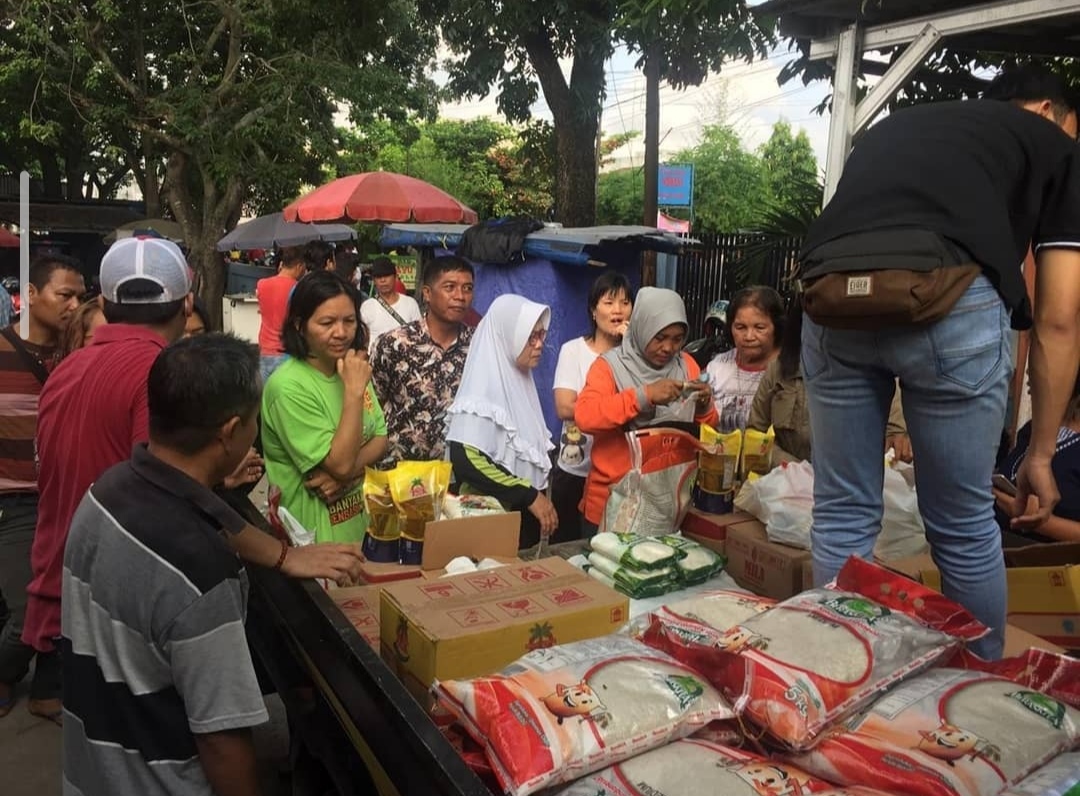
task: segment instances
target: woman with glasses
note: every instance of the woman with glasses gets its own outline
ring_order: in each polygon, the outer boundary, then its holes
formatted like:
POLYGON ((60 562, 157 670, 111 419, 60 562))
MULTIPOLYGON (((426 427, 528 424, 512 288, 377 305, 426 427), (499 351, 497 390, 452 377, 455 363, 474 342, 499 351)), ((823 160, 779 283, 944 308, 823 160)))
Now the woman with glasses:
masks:
POLYGON ((496 497, 508 511, 521 511, 522 521, 519 547, 527 548, 550 536, 559 524, 557 512, 545 493, 551 468, 552 441, 542 411, 532 371, 540 362, 551 314, 549 308, 518 295, 508 294, 496 298, 474 332, 457 394, 447 413, 447 446, 455 477, 462 491, 496 497))

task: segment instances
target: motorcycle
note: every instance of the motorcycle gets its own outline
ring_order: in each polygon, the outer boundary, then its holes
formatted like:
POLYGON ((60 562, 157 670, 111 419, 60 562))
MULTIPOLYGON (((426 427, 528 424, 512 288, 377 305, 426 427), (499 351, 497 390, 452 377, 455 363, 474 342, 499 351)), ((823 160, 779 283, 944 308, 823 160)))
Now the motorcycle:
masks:
POLYGON ((691 355, 703 371, 710 361, 718 354, 733 348, 734 344, 728 330, 727 316, 728 300, 721 299, 714 302, 710 307, 703 324, 704 337, 693 341, 687 344, 684 350, 691 355))

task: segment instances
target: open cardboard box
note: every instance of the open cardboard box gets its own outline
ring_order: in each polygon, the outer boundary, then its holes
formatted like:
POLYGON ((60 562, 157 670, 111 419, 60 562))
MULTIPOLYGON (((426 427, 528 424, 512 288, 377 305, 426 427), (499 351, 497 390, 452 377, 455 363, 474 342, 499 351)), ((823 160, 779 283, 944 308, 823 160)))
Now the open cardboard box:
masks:
POLYGON ((521 519, 519 511, 428 522, 425 527, 423 552, 420 566, 392 563, 364 562, 360 569, 361 579, 367 584, 385 583, 421 577, 422 572, 441 572, 454 557, 465 556, 478 560, 489 557, 501 560, 514 560, 518 549, 521 519))
MULTIPOLYGON (((1039 544, 1004 550, 1008 591, 1008 623, 1066 649, 1080 649, 1080 543, 1039 544)), ((941 586, 941 576, 930 556, 925 555, 882 562, 886 566, 938 590, 941 586)))

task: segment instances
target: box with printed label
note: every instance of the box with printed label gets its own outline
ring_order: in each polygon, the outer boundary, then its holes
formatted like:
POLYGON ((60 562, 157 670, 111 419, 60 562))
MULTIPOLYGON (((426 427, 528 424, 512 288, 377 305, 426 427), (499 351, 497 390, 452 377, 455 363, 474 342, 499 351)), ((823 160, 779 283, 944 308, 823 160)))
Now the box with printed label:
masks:
POLYGON ((356 629, 360 636, 378 652, 380 646, 379 629, 380 594, 382 587, 376 585, 331 589, 327 592, 347 619, 356 629))
POLYGON ((803 591, 803 565, 810 557, 809 551, 778 544, 769 541, 763 524, 755 519, 729 527, 726 541, 727 571, 739 585, 760 595, 783 600, 803 591))
MULTIPOLYGON (((1010 624, 1067 649, 1080 649, 1080 542, 1060 542, 1004 549, 1008 594, 1007 619, 1010 624)), ((941 575, 928 554, 889 561, 884 564, 937 590, 941 590, 941 575)))
POLYGON ((493 569, 432 580, 425 579, 389 584, 383 588, 380 603, 380 648, 383 659, 422 703, 433 680, 467 678, 496 672, 528 651, 610 634, 625 624, 629 617, 629 599, 595 580, 561 558, 554 557, 493 569))

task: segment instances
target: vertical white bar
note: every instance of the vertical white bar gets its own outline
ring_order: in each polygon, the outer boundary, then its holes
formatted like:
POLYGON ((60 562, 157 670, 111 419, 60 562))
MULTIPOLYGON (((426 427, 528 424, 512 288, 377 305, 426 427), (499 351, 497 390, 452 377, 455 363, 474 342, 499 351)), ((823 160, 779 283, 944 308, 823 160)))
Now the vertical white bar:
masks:
POLYGON ((30 172, 23 170, 20 174, 20 219, 19 223, 20 231, 20 280, 21 305, 19 335, 24 339, 28 338, 29 317, 28 286, 29 278, 30 212, 30 172))
POLYGON ((860 32, 858 23, 853 23, 840 34, 838 52, 835 65, 832 102, 826 161, 824 200, 826 204, 835 192, 845 162, 850 150, 853 136, 856 105, 856 65, 861 56, 860 32))

